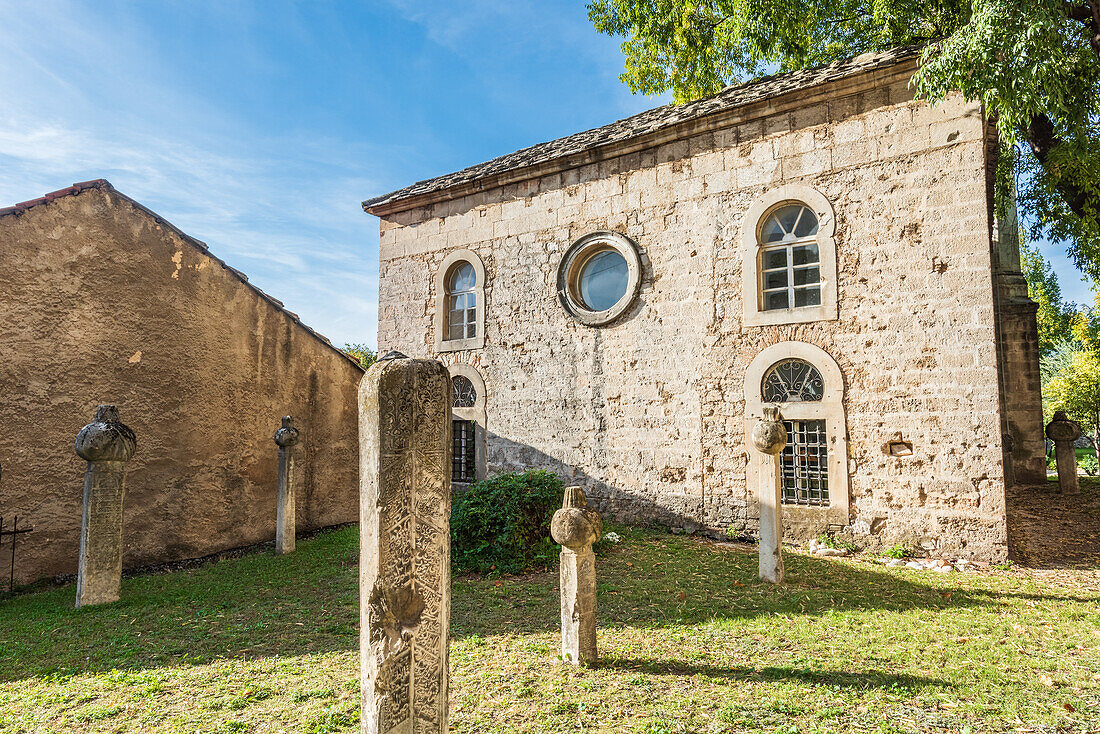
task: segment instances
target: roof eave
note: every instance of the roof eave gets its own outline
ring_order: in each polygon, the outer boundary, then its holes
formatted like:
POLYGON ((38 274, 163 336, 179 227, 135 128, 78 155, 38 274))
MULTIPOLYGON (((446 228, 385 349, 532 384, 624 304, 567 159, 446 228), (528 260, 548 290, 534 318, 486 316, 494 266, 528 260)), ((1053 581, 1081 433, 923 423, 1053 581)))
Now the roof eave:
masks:
MULTIPOLYGON (((401 191, 426 182, 421 182, 362 202, 363 210, 370 214, 381 217, 462 197, 547 175, 557 173, 650 148, 688 136, 727 127, 796 108, 804 104, 802 99, 808 91, 829 87, 832 93, 845 93, 880 84, 885 78, 910 76, 919 63, 919 54, 915 52, 890 63, 856 70, 843 76, 796 88, 772 96, 746 102, 670 124, 666 127, 594 146, 558 157, 551 158, 420 193, 402 196, 401 191)), ((438 178, 456 175, 452 173, 438 178)))

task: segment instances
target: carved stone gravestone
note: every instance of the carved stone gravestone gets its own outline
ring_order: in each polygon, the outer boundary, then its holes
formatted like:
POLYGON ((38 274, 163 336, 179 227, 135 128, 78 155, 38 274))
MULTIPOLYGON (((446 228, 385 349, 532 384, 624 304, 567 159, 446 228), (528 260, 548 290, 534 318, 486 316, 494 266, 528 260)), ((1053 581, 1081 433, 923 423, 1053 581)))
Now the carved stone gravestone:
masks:
POLYGON ((295 548, 296 520, 295 495, 296 491, 295 460, 295 447, 299 440, 299 432, 293 425, 292 416, 284 416, 281 425, 274 435, 273 440, 278 446, 278 477, 275 552, 280 555, 293 552, 295 548))
POLYGON ((1060 492, 1068 494, 1076 494, 1080 491, 1078 478, 1075 445, 1076 440, 1081 437, 1082 431, 1078 423, 1069 419, 1064 411, 1055 411, 1052 420, 1046 427, 1046 435, 1054 442, 1055 448, 1056 463, 1060 492))
POLYGON ((554 540, 562 546, 560 557, 560 578, 562 645, 562 660, 573 665, 589 664, 597 660, 596 619, 596 581, 593 545, 602 536, 602 521, 600 515, 588 506, 583 488, 574 486, 566 489, 562 508, 556 511, 552 519, 551 534, 554 540))
POLYGON ((360 567, 361 650, 361 731, 365 734, 444 734, 448 728, 448 642, 450 597, 451 381, 445 365, 435 360, 411 359, 392 351, 369 369, 359 389, 361 554, 360 567))
POLYGON ((75 442, 76 453, 88 462, 84 482, 83 508, 78 571, 76 607, 118 601, 122 567, 124 468, 136 449, 135 433, 122 423, 115 405, 99 405, 94 420, 80 431, 75 442))
POLYGON ((760 516, 759 560, 759 576, 761 580, 777 584, 783 582, 784 568, 781 545, 782 541, 782 529, 780 483, 780 460, 779 455, 786 446, 788 436, 777 407, 769 406, 764 408, 764 418, 755 424, 752 431, 752 440, 755 448, 765 455, 761 465, 761 473, 758 479, 760 516))

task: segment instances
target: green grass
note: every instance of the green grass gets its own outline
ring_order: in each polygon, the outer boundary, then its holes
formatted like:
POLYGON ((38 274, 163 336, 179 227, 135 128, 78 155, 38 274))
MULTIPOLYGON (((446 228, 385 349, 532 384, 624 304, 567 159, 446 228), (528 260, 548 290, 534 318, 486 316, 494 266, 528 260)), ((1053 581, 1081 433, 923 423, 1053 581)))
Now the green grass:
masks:
MULTIPOLYGON (((600 664, 578 670, 559 663, 556 573, 497 579, 465 577, 454 580, 451 655, 452 726, 455 732, 785 732, 881 732, 1100 731, 1100 575, 1095 571, 1030 572, 1021 569, 948 575, 890 569, 862 560, 821 559, 789 553, 787 583, 776 588, 756 582, 754 553, 684 537, 618 528, 624 539, 598 561, 600 664)), ((300 543, 293 556, 254 555, 189 571, 125 580, 121 603, 73 611, 73 587, 28 594, 0 604, 0 732, 354 732, 358 731, 356 528, 347 528, 300 543)))

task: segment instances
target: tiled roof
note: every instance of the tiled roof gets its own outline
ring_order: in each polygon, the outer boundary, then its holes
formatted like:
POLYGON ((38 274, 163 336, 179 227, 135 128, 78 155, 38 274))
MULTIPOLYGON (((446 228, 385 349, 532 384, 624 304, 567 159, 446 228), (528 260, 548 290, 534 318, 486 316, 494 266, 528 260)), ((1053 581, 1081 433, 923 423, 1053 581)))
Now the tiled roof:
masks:
POLYGON ((885 68, 918 56, 923 46, 907 46, 880 53, 869 53, 816 68, 775 75, 728 87, 714 96, 683 104, 658 107, 610 124, 530 147, 445 175, 418 182, 393 192, 363 201, 363 208, 368 211, 378 207, 425 194, 441 191, 494 175, 516 170, 649 134, 682 123, 795 91, 806 89, 868 71, 885 68))
POLYGON ((13 206, 0 209, 0 217, 20 215, 33 208, 67 196, 75 195, 89 189, 96 189, 112 192, 117 196, 149 216, 158 224, 172 231, 182 239, 202 251, 262 298, 284 313, 307 332, 358 366, 358 360, 333 345, 329 339, 302 322, 297 314, 286 309, 283 303, 248 281, 247 275, 232 267, 211 253, 208 246, 203 242, 187 234, 148 208, 117 190, 104 178, 73 184, 72 186, 49 193, 39 198, 19 203, 13 206))

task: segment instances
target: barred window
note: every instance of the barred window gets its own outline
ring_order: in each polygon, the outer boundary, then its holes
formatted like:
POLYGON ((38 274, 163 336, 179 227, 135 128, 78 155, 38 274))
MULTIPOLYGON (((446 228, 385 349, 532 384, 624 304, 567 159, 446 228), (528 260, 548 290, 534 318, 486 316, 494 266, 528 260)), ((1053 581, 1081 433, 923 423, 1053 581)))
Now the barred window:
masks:
POLYGON ((476 481, 476 451, 475 446, 476 422, 471 420, 453 420, 452 482, 467 483, 476 481))
POLYGON ((826 424, 824 420, 784 421, 788 436, 788 443, 780 455, 781 497, 784 504, 819 506, 829 506, 828 456, 826 424))

